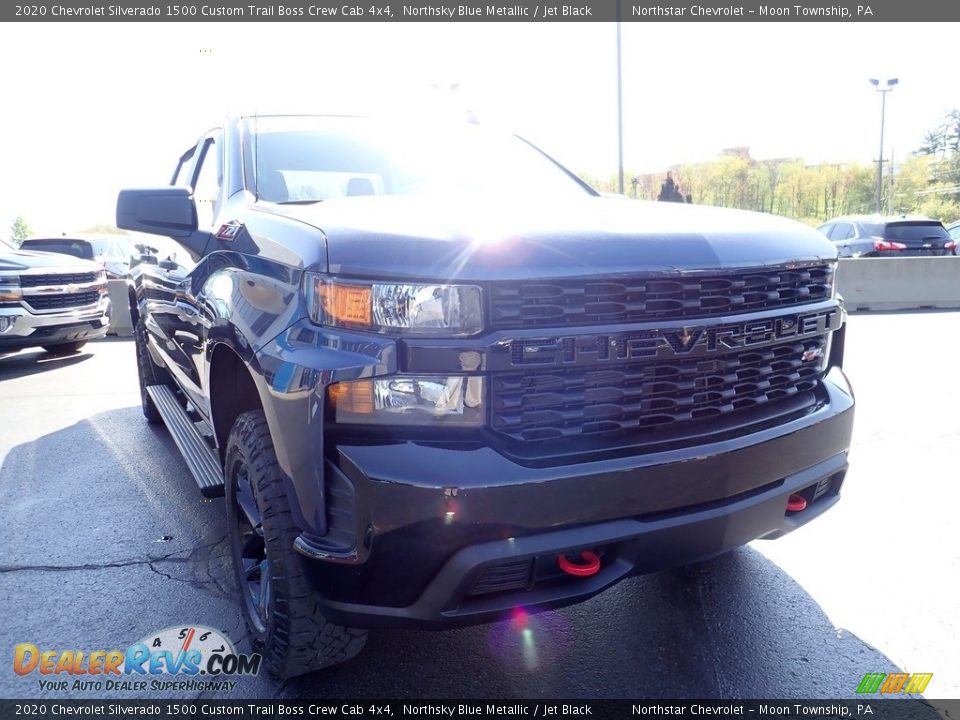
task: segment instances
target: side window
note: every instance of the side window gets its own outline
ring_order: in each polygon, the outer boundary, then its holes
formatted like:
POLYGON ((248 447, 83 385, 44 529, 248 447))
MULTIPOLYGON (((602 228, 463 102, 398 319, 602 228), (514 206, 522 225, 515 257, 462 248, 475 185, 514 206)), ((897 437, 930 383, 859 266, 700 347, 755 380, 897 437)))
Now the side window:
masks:
POLYGON ((852 238, 854 236, 853 227, 850 223, 839 223, 835 225, 829 239, 836 241, 839 240, 844 240, 852 238))
POLYGON ((191 185, 192 175, 194 164, 193 160, 196 152, 196 145, 185 151, 180 158, 172 180, 171 185, 176 186, 187 187, 191 185))
POLYGON ((829 223, 818 227, 817 230, 825 236, 829 238, 830 237, 830 233, 834 225, 829 223))
POLYGON ((221 134, 217 132, 205 138, 201 146, 199 162, 199 168, 196 173, 194 187, 194 197, 197 208, 198 224, 200 228, 209 228, 213 223, 219 204, 223 175, 222 149, 221 134))
POLYGON ((189 161, 183 162, 179 165, 173 181, 171 185, 178 186, 189 186, 190 182, 190 176, 191 164, 189 161))

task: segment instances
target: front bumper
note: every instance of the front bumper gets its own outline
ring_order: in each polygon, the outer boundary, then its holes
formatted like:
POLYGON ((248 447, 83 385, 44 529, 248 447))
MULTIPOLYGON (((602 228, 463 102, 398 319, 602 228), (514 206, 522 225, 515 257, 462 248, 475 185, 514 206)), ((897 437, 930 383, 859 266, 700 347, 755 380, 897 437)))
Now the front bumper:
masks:
POLYGON ((44 345, 89 340, 105 336, 109 327, 111 308, 109 298, 105 296, 98 302, 86 307, 52 313, 32 313, 20 305, 12 307, 0 307, 0 327, 7 327, 0 334, 0 349, 6 352, 44 345))
POLYGON ((741 436, 679 449, 551 467, 523 465, 487 446, 446 446, 408 441, 341 443, 327 459, 326 474, 334 489, 331 510, 348 519, 356 543, 347 552, 332 551, 324 539, 304 534, 297 542, 308 575, 330 617, 349 626, 444 626, 494 620, 513 607, 554 607, 583 600, 625 577, 707 559, 759 538, 777 538, 812 520, 836 503, 845 473, 853 419, 853 396, 840 368, 832 369, 822 384, 824 401, 804 416, 741 436), (589 549, 601 556, 601 571, 587 578, 568 576, 557 568, 557 555, 589 549), (795 514, 786 510, 788 496, 802 493, 810 504, 795 514))

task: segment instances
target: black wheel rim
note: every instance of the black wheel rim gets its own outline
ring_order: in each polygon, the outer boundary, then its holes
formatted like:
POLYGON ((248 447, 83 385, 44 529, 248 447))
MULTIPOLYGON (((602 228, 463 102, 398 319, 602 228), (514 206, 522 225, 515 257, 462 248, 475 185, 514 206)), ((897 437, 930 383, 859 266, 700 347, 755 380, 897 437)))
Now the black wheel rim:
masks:
POLYGON ((232 514, 236 527, 236 544, 234 550, 241 589, 249 618, 260 632, 265 632, 269 617, 269 608, 272 594, 269 567, 269 561, 267 557, 261 515, 246 468, 242 463, 235 468, 232 480, 234 490, 232 514))

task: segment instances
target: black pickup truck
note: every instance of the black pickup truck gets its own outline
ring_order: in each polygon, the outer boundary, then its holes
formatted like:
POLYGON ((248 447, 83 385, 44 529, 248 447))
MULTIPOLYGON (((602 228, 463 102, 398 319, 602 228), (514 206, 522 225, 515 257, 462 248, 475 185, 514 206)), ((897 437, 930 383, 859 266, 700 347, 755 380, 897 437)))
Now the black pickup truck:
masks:
POLYGON ((257 650, 280 676, 302 674, 353 657, 373 627, 438 627, 495 620, 514 608, 545 609, 584 600, 627 576, 707 559, 759 538, 777 538, 814 519, 837 502, 846 471, 855 403, 842 366, 845 313, 834 289, 835 249, 819 232, 794 222, 754 213, 603 197, 527 142, 474 127, 429 127, 359 117, 257 117, 231 118, 183 154, 169 187, 122 190, 116 207, 119 227, 173 237, 193 258, 178 274, 142 273, 137 280, 137 351, 144 415, 166 423, 204 495, 224 494, 244 614, 257 650))

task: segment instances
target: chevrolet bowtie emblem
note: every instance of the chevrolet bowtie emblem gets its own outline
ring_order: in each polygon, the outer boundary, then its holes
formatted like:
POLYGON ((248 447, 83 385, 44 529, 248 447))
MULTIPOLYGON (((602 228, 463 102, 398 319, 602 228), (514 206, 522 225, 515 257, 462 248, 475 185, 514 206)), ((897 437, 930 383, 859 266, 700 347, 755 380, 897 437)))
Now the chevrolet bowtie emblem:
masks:
POLYGON ((684 328, 682 334, 678 334, 678 339, 680 343, 684 349, 688 348, 696 336, 691 332, 689 328, 684 328))

